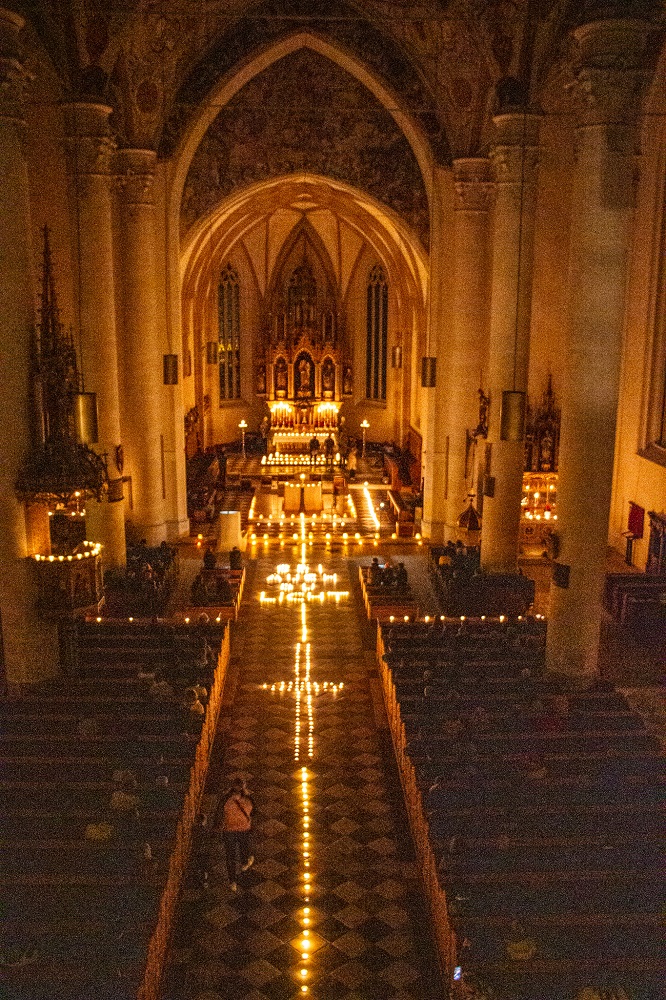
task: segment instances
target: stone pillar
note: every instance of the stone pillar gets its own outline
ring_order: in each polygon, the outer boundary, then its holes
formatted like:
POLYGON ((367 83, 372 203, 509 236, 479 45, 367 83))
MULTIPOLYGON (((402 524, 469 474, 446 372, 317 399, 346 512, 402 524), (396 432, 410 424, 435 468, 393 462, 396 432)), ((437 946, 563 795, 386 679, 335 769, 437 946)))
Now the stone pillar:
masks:
POLYGON ((108 118, 112 109, 102 104, 77 102, 65 105, 69 168, 73 186, 75 222, 73 227, 76 241, 82 369, 86 390, 97 394, 99 436, 94 450, 107 455, 111 502, 88 499, 86 525, 88 538, 103 544, 103 560, 106 567, 124 566, 126 561, 124 502, 113 497, 122 497, 121 469, 118 459, 121 442, 112 235, 112 213, 110 159, 115 147, 108 131, 108 118))
MULTIPOLYGON (((437 358, 437 373, 436 388, 420 388, 422 402, 421 427, 423 442, 422 464, 424 484, 423 533, 434 544, 444 541, 446 514, 446 494, 448 447, 443 417, 447 388, 443 368, 448 347, 446 338, 450 328, 452 264, 450 231, 453 212, 453 182, 451 169, 441 166, 434 166, 432 187, 430 239, 429 333, 427 353, 437 358)), ((416 378, 421 380, 421 359, 417 357, 416 378)))
POLYGON ((24 23, 22 17, 0 8, 0 351, 3 361, 3 372, 0 381, 0 516, 0 604, 1 646, 5 676, 10 689, 57 672, 58 649, 56 630, 39 622, 35 612, 37 592, 32 573, 37 568, 28 557, 24 507, 15 496, 15 484, 21 464, 32 443, 30 433, 32 396, 29 377, 35 317, 28 179, 23 147, 23 123, 22 116, 24 75, 18 37, 24 23))
POLYGON ((585 677, 596 673, 601 615, 601 596, 605 573, 614 456, 632 204, 635 129, 647 60, 650 26, 638 21, 609 19, 585 25, 573 31, 575 92, 578 108, 569 279, 569 306, 559 462, 558 523, 559 552, 552 584, 546 658, 550 669, 585 677))
POLYGON ((475 490, 471 434, 479 423, 479 389, 482 384, 482 373, 487 374, 487 355, 489 316, 489 212, 494 192, 490 160, 483 158, 454 159, 455 200, 454 205, 454 267, 453 312, 451 334, 444 362, 446 390, 445 405, 445 430, 449 441, 446 507, 446 538, 455 540, 458 535, 457 520, 467 504, 467 493, 475 490))
POLYGON ((136 533, 151 545, 159 544, 166 536, 164 493, 162 421, 163 357, 157 326, 157 309, 153 183, 156 159, 155 151, 139 149, 126 149, 118 152, 116 159, 120 204, 117 259, 120 287, 118 298, 122 317, 121 382, 121 429, 126 448, 127 471, 131 477, 131 508, 129 516, 136 533))
POLYGON ((162 215, 164 223, 160 237, 164 248, 165 270, 164 287, 166 339, 172 350, 181 355, 180 378, 178 384, 164 390, 164 424, 166 493, 165 512, 167 535, 171 539, 189 535, 190 524, 187 514, 187 498, 184 415, 188 408, 185 404, 185 353, 182 326, 183 309, 181 299, 179 254, 180 250, 179 213, 169 213, 169 178, 165 164, 160 174, 162 185, 162 215))
POLYGON ((516 573, 524 459, 523 441, 500 441, 500 420, 502 393, 508 390, 527 391, 533 259, 534 225, 538 155, 539 115, 521 112, 498 114, 494 119, 496 138, 491 154, 496 172, 496 197, 494 222, 489 354, 488 360, 490 405, 488 443, 491 447, 490 473, 493 496, 489 487, 484 497, 481 554, 482 569, 491 572, 516 573))

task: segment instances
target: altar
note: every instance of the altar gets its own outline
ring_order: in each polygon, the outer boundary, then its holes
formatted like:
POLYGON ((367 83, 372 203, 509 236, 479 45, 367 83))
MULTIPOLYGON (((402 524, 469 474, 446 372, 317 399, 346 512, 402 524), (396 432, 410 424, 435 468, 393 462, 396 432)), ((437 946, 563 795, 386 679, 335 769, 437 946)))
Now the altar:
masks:
POLYGON ((322 482, 307 483, 295 481, 285 483, 285 487, 283 509, 285 514, 294 514, 303 513, 307 514, 320 513, 323 509, 322 482))
POLYGON ((325 465, 325 442, 330 436, 334 443, 333 457, 339 456, 338 435, 338 403, 323 401, 306 404, 287 401, 272 401, 269 405, 271 416, 267 453, 263 465, 325 465), (310 456, 310 442, 314 437, 319 443, 319 451, 316 457, 310 456))

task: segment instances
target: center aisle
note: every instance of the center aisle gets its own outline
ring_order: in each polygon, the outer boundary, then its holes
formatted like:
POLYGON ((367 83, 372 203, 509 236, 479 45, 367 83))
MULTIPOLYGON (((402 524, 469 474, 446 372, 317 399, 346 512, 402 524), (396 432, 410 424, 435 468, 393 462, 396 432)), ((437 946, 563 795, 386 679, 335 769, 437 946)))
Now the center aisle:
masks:
MULTIPOLYGON (((246 777, 257 807, 253 868, 240 875, 235 895, 229 887, 222 848, 212 840, 209 889, 197 885, 202 858, 194 857, 183 898, 165 995, 171 1000, 278 1000, 295 997, 317 1000, 405 1000, 445 996, 430 943, 427 915, 419 888, 395 762, 381 712, 375 718, 369 680, 374 671, 374 637, 361 618, 347 559, 328 553, 309 557, 338 578, 323 577, 323 586, 338 592, 318 601, 259 602, 259 592, 275 593, 266 582, 278 560, 264 556, 251 564, 241 615, 232 635, 232 662, 238 669, 234 703, 221 724, 207 791, 214 795, 226 788, 235 775, 246 777)), ((292 574, 302 549, 292 549, 292 574)), ((321 574, 314 591, 322 590, 321 574)))

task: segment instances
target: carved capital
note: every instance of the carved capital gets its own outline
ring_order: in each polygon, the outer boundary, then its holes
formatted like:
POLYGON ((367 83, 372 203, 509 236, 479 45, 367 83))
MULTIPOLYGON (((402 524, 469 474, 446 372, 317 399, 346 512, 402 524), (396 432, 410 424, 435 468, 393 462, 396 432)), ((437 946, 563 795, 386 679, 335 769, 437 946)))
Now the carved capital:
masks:
POLYGON ((657 36, 654 25, 640 20, 624 18, 598 21, 583 25, 573 31, 570 37, 569 67, 572 79, 569 88, 574 95, 580 125, 633 125, 637 118, 645 86, 650 76, 657 36))
POLYGON ((23 118, 23 103, 25 88, 31 77, 25 66, 19 40, 19 36, 25 22, 23 18, 11 11, 0 7, 0 117, 18 119, 23 118))
POLYGON ((500 185, 528 185, 536 183, 540 152, 539 145, 539 132, 541 116, 531 113, 512 113, 498 115, 493 118, 495 129, 495 141, 489 153, 494 166, 496 183, 500 185))
POLYGON ((109 133, 108 120, 112 110, 108 105, 93 103, 73 102, 65 105, 64 110, 66 133, 66 148, 70 171, 74 176, 87 175, 108 175, 111 167, 111 159, 116 147, 115 141, 109 133))
POLYGON ((153 150, 135 149, 125 149, 117 152, 115 160, 115 168, 117 187, 123 201, 127 205, 154 205, 154 173, 156 162, 156 154, 153 150))
POLYGON ((65 142, 68 164, 71 175, 77 178, 95 176, 109 176, 112 155, 115 150, 115 142, 111 136, 79 136, 67 138, 65 142))
POLYGON ((453 161, 453 170, 455 194, 454 210, 461 211, 486 212, 491 208, 494 192, 494 185, 492 177, 492 165, 490 160, 485 158, 462 158, 453 161))

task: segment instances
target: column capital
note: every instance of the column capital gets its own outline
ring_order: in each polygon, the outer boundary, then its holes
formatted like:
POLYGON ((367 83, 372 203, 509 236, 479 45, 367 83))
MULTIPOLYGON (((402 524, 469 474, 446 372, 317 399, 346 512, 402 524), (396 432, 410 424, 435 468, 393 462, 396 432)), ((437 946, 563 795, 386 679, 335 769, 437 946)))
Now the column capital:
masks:
POLYGON ((454 210, 461 211, 488 212, 491 207, 494 191, 492 164, 489 158, 461 158, 453 160, 453 172, 455 193, 454 210))
POLYGON ((496 138, 490 151, 490 156, 495 168, 495 177, 498 185, 520 185, 523 181, 528 184, 535 182, 537 169, 539 164, 539 132, 542 115, 526 111, 499 114, 493 117, 496 138))
POLYGON ((66 135, 66 148, 68 156, 70 172, 75 175, 109 175, 111 166, 111 158, 116 148, 116 143, 109 131, 109 117, 113 109, 106 104, 87 102, 69 102, 63 105, 66 135))
POLYGON ((19 37, 25 23, 24 18, 12 11, 0 7, 0 117, 22 119, 23 115, 23 100, 25 87, 30 77, 25 65, 19 37))
POLYGON ((156 151, 145 149, 123 149, 116 152, 115 163, 115 170, 118 188, 125 205, 150 205, 154 203, 153 196, 154 178, 157 156, 156 151))
POLYGON ((642 96, 652 68, 658 33, 655 25, 643 20, 627 18, 610 18, 584 24, 572 31, 570 37, 569 69, 573 78, 569 85, 575 99, 579 127, 598 125, 633 125, 639 113, 642 96))

